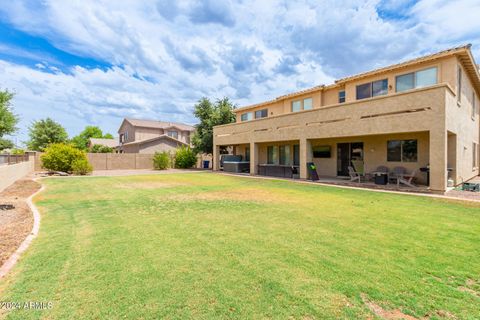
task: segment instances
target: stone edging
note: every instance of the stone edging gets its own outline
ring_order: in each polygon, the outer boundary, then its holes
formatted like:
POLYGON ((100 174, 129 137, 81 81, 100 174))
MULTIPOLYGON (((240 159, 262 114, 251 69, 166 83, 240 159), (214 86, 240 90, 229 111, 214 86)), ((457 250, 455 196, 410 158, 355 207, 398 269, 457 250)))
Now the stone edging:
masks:
MULTIPOLYGON (((40 222, 41 218, 39 211, 33 203, 32 200, 36 195, 45 190, 45 186, 41 184, 41 188, 33 194, 27 198, 26 202, 31 211, 33 215, 34 221, 32 229, 30 233, 24 240, 17 249, 4 263, 0 268, 0 279, 6 276, 9 271, 13 268, 19 259, 22 254, 26 251, 30 244, 33 240, 38 234, 40 226, 40 222)), ((33 179, 33 180, 38 182, 38 179, 33 179)))

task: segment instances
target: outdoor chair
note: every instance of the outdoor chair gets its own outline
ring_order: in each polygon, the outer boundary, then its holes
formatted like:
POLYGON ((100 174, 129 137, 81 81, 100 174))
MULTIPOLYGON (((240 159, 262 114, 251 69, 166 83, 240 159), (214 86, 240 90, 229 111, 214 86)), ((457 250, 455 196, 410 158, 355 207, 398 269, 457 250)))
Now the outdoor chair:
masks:
POLYGON ((361 175, 355 171, 353 167, 352 166, 348 166, 348 170, 351 182, 354 182, 358 180, 359 184, 361 181, 361 175))
POLYGON ((414 187, 413 182, 414 177, 415 179, 416 170, 409 174, 405 168, 403 167, 395 167, 393 170, 393 174, 392 179, 396 180, 397 186, 400 186, 401 183, 410 187, 414 187))
POLYGON ((366 175, 365 174, 365 166, 363 161, 361 160, 352 160, 351 162, 352 166, 355 171, 356 172, 362 176, 366 175))
POLYGON ((406 174, 407 172, 406 168, 402 167, 395 167, 391 173, 389 175, 389 179, 394 181, 397 182, 398 182, 398 176, 400 176, 406 174))
POLYGON ((416 170, 413 170, 410 174, 404 173, 406 174, 401 174, 397 175, 397 186, 401 186, 399 185, 402 184, 406 185, 410 187, 415 187, 415 185, 413 183, 413 179, 415 178, 416 170))

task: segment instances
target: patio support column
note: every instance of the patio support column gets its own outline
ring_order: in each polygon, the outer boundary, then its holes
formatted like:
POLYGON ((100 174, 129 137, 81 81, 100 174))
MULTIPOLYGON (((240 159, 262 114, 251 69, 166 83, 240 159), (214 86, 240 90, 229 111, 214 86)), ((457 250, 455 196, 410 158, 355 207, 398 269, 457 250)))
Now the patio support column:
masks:
POLYGON ((300 169, 300 178, 303 179, 307 179, 308 177, 307 165, 306 164, 307 162, 311 162, 313 158, 312 153, 311 141, 305 138, 301 138, 299 147, 300 155, 299 159, 300 165, 299 163, 300 169))
POLYGON ((219 171, 220 167, 219 165, 220 159, 220 146, 214 144, 213 148, 212 163, 212 167, 213 171, 219 171))
POLYGON ((430 131, 429 136, 429 154, 430 176, 430 189, 433 191, 442 193, 446 191, 447 181, 447 139, 448 139, 446 130, 442 130, 440 131, 430 131))
POLYGON ((250 175, 257 175, 258 173, 259 153, 259 148, 258 143, 251 142, 250 145, 250 175))

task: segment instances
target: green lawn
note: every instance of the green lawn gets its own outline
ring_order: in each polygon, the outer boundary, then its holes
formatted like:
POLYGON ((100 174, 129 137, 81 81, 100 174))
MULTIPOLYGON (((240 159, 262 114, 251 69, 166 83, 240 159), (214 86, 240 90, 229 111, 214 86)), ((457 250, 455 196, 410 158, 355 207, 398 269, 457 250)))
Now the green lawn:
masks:
POLYGON ((9 276, 0 282, 0 301, 52 301, 53 309, 44 311, 23 310, 0 313, 0 317, 16 319, 112 319, 117 318, 154 319, 159 318, 178 319, 245 318, 302 319, 375 318, 365 303, 372 302, 387 310, 396 310, 417 317, 471 319, 480 319, 480 206, 428 198, 325 187, 287 182, 216 175, 208 173, 192 173, 149 176, 51 179, 42 180, 48 189, 36 199, 42 214, 42 223, 39 236, 9 276))

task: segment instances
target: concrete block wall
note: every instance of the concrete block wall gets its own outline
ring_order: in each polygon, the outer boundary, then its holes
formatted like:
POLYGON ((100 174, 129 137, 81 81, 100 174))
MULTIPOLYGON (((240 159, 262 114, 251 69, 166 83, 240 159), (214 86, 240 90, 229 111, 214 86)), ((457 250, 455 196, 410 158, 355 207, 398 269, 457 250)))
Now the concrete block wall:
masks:
POLYGON ((16 181, 24 177, 30 173, 34 171, 34 160, 32 156, 28 161, 23 162, 9 165, 0 165, 0 192, 1 192, 12 184, 16 181))

